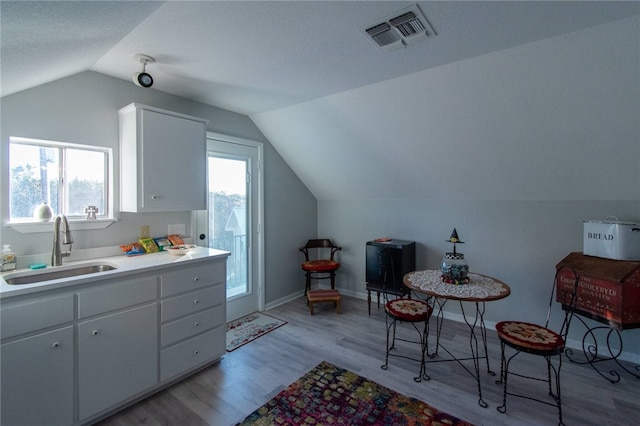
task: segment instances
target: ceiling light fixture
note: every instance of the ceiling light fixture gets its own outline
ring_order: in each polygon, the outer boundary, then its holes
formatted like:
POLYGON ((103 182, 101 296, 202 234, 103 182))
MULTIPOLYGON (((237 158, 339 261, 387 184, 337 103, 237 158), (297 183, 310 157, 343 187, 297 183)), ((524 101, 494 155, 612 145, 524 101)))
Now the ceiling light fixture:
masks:
POLYGON ((142 63, 142 71, 133 75, 133 82, 137 85, 141 87, 148 88, 153 85, 153 79, 151 75, 146 72, 146 65, 149 63, 154 63, 155 59, 154 58, 144 54, 134 54, 134 59, 142 63))

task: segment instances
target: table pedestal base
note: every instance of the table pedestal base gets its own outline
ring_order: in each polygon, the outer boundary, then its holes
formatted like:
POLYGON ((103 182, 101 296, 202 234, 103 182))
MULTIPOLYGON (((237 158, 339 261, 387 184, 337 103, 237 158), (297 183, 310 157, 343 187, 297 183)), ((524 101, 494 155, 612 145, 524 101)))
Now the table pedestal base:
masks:
POLYGON ((460 358, 456 356, 440 343, 440 338, 441 330, 444 318, 443 313, 443 309, 447 301, 446 299, 436 299, 434 303, 434 308, 437 308, 436 321, 436 342, 434 351, 430 352, 427 344, 427 355, 431 360, 426 362, 446 362, 455 361, 460 365, 471 375, 476 379, 479 398, 478 403, 481 407, 485 408, 489 405, 483 400, 480 377, 480 360, 485 358, 487 371, 491 376, 495 376, 495 372, 490 369, 488 356, 486 327, 484 321, 485 306, 484 302, 475 302, 475 315, 472 321, 468 319, 464 309, 464 305, 462 301, 459 302, 464 320, 470 331, 469 341, 471 357, 460 358), (438 355, 439 347, 449 355, 450 359, 435 359, 438 355), (483 354, 480 354, 478 338, 476 335, 476 325, 480 332, 480 336, 482 344, 483 354), (473 371, 461 362, 469 360, 473 361, 473 371))
POLYGON ((511 290, 508 285, 501 281, 485 275, 470 272, 468 275, 469 283, 461 285, 448 284, 442 281, 442 270, 425 270, 423 271, 415 271, 404 276, 403 281, 405 285, 416 293, 428 296, 429 300, 433 300, 433 308, 438 308, 436 314, 437 322, 435 351, 431 352, 427 351, 431 362, 450 361, 455 361, 474 377, 477 383, 478 393, 478 404, 484 408, 489 405, 483 400, 480 377, 480 359, 485 358, 488 374, 495 376, 494 372, 490 369, 488 356, 486 327, 484 322, 485 302, 500 300, 508 296, 511 290), (470 357, 458 358, 443 346, 440 342, 440 335, 443 322, 443 308, 448 300, 455 300, 459 302, 464 321, 469 329, 469 335, 470 357), (475 314, 472 319, 465 312, 464 303, 475 303, 475 314), (440 347, 450 356, 450 359, 436 360, 440 347), (473 363, 473 369, 469 368, 461 362, 470 359, 473 363), (479 330, 481 342, 481 346, 476 335, 477 330, 479 330), (480 352, 481 347, 484 352, 480 352))

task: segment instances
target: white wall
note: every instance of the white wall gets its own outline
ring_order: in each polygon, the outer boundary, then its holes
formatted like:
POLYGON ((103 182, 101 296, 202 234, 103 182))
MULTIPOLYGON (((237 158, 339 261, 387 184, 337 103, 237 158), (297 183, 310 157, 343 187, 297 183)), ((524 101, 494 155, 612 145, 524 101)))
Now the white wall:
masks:
MULTIPOLYGON (((338 285, 346 292, 363 294, 365 241, 378 237, 394 237, 418 242, 418 268, 437 268, 444 252, 451 248, 445 242, 454 226, 466 244, 460 247, 473 270, 497 277, 512 286, 511 297, 488 305, 487 320, 495 321, 507 318, 543 321, 556 264, 571 251, 582 251, 582 221, 614 215, 622 219, 640 221, 640 18, 634 17, 444 66, 283 109, 251 116, 259 127, 318 198, 318 234, 334 238, 343 247, 338 285)), ((640 359, 640 330, 624 331, 625 351, 640 359)), ((579 326, 573 327, 573 339, 579 338, 579 326)), ((453 315, 460 310, 451 303, 448 308, 453 315)))
MULTIPOLYGON (((0 153, 2 201, 0 212, 3 225, 8 221, 8 207, 4 197, 8 188, 8 141, 10 136, 16 136, 112 147, 115 163, 115 199, 118 200, 119 177, 117 173, 119 153, 118 146, 118 109, 132 102, 136 102, 208 119, 208 131, 264 142, 265 216, 265 273, 266 303, 303 289, 303 278, 299 270, 298 247, 315 234, 317 224, 315 199, 247 116, 235 113, 150 89, 139 88, 129 81, 124 81, 93 72, 86 72, 1 98, 1 149, 0 153), (295 205, 295 210, 288 209, 288 205, 295 205)), ((112 246, 134 241, 138 238, 140 225, 149 224, 152 237, 166 235, 168 224, 185 223, 188 230, 190 225, 190 212, 170 213, 119 213, 117 222, 106 229, 74 232, 74 250, 112 246)), ((52 232, 21 234, 8 227, 2 226, 0 237, 2 244, 10 244, 18 257, 27 254, 51 253, 52 232)), ((176 164, 177 170, 188 165, 176 164)))
POLYGON ((640 17, 634 17, 486 55, 371 85, 282 109, 253 115, 252 119, 319 200, 392 199, 477 200, 638 200, 640 144, 638 140, 640 17))
MULTIPOLYGON (((470 201, 390 200, 322 201, 318 203, 318 234, 333 237, 343 248, 340 254, 341 268, 336 284, 347 294, 365 296, 364 283, 365 243, 380 236, 417 241, 416 268, 438 269, 445 251, 450 251, 451 244, 445 242, 455 226, 465 244, 457 246, 458 251, 464 253, 472 271, 493 276, 507 283, 513 291, 508 298, 487 304, 486 320, 492 322, 508 319, 517 319, 535 322, 544 321, 555 271, 555 265, 571 252, 582 252, 582 219, 601 218, 613 212, 624 217, 638 217, 638 201, 505 201, 499 200, 470 201)), ((629 330, 624 332, 625 341, 624 350, 635 355, 640 363, 640 330, 629 330)), ((461 312, 456 304, 449 303, 446 310, 455 315, 461 312)), ((574 325, 572 339, 578 339, 579 326, 574 325)))

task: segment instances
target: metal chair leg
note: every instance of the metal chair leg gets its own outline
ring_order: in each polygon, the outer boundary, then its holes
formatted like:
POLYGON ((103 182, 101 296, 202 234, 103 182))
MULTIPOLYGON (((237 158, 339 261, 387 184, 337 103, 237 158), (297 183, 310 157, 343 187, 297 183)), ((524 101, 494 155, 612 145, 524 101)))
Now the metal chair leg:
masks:
MULTIPOLYGON (((395 321, 393 321, 390 325, 388 322, 388 318, 387 316, 386 323, 386 345, 385 358, 385 362, 381 367, 381 369, 386 370, 388 369, 388 366, 389 352, 394 348, 389 346, 389 340, 391 327, 395 326, 395 321)), ((395 339, 395 328, 394 329, 394 341, 395 339)))
POLYGON ((500 380, 495 382, 503 384, 503 400, 502 404, 496 408, 499 412, 504 414, 506 411, 507 389, 508 367, 508 362, 505 355, 505 348, 506 346, 504 342, 501 342, 501 365, 500 380))

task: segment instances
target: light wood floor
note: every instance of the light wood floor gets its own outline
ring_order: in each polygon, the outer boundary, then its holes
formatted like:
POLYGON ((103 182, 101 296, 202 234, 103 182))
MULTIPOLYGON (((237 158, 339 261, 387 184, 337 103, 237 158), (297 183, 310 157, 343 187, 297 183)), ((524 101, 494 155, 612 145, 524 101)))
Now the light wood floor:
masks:
MULTIPOLYGON (((489 408, 479 407, 476 380, 455 362, 429 363, 426 369, 432 380, 416 384, 412 379, 417 371, 417 363, 393 357, 387 372, 379 368, 384 359, 385 335, 385 320, 383 312, 376 310, 374 301, 371 317, 367 315, 367 302, 359 299, 343 297, 342 314, 337 315, 331 304, 317 304, 314 316, 310 316, 304 299, 300 298, 267 312, 289 323, 224 356, 220 362, 104 420, 100 426, 133 425, 234 425, 320 362, 324 360, 357 373, 399 392, 418 398, 439 409, 478 425, 557 425, 557 409, 520 398, 509 398, 506 415, 497 412, 496 407, 501 404, 502 388, 483 368, 482 375, 482 391, 489 408)), ((640 380, 625 373, 618 384, 610 384, 589 367, 564 361, 562 371, 564 420, 566 425, 637 425, 640 417, 640 380)), ((465 355, 469 350, 469 332, 465 324, 447 321, 442 332, 444 345, 465 355)), ((491 368, 499 374, 499 344, 494 332, 488 331, 491 368)), ((544 366, 530 357, 532 363, 525 370, 544 366)), ((510 383, 514 390, 521 388, 514 377, 510 383)), ((525 389, 536 389, 528 384, 525 389)))

